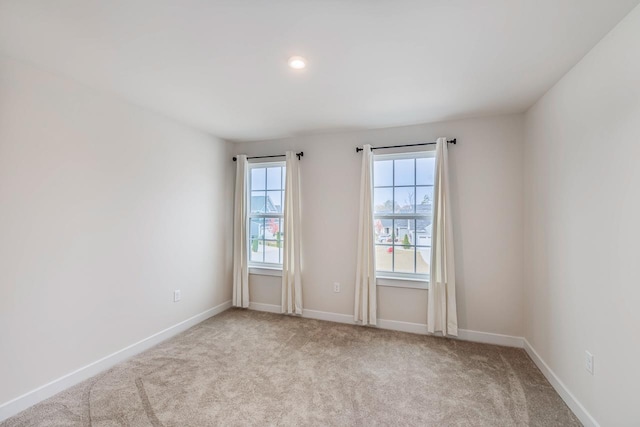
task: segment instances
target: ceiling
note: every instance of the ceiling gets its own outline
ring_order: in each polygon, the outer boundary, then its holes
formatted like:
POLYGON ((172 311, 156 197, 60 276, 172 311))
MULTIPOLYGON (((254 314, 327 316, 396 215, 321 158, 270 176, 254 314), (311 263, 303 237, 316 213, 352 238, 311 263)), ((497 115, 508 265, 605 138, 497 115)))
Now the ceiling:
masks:
POLYGON ((210 0, 0 0, 0 53, 24 60, 92 87, 117 94, 127 100, 223 138, 233 140, 259 140, 321 131, 387 127, 465 117, 525 111, 633 8, 640 0, 245 0, 214 1, 210 0), (288 57, 298 54, 307 58, 308 68, 298 72, 287 67, 288 57))

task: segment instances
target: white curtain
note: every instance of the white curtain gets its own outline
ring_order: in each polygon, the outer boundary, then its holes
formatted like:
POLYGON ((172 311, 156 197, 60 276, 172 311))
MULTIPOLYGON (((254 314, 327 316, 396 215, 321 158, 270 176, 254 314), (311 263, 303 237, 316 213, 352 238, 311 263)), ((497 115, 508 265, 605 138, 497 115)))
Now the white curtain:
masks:
POLYGON ((440 332, 444 335, 458 336, 456 300, 453 233, 449 192, 448 159, 447 138, 438 138, 436 146, 435 179, 434 187, 431 247, 430 280, 428 294, 428 316, 427 325, 429 333, 440 332))
POLYGON ((246 155, 238 155, 237 160, 234 213, 233 246, 234 250, 233 255, 233 306, 247 308, 249 305, 248 260, 246 219, 247 211, 247 192, 246 194, 248 164, 246 155))
POLYGON ((288 314, 302 314, 301 252, 301 223, 299 161, 294 151, 286 151, 286 175, 284 205, 284 241, 282 283, 282 293, 281 312, 288 314))
POLYGON ((362 163, 360 195, 360 212, 359 217, 355 293, 354 320, 364 325, 376 325, 377 321, 375 259, 373 216, 373 157, 370 145, 364 145, 362 163))

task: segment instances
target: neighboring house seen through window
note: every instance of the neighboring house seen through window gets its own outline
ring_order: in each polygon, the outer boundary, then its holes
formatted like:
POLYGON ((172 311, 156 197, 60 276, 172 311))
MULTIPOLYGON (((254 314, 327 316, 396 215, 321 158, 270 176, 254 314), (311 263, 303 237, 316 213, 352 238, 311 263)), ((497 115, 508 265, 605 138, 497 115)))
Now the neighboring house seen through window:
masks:
POLYGON ((380 277, 407 278, 428 280, 431 249, 431 226, 435 160, 433 151, 407 154, 379 155, 374 156, 374 224, 376 251, 376 271, 380 277))
POLYGON ((283 216, 284 192, 286 168, 284 162, 263 164, 249 164, 249 195, 250 199, 248 243, 249 251, 249 265, 260 266, 281 268, 283 255, 283 216))

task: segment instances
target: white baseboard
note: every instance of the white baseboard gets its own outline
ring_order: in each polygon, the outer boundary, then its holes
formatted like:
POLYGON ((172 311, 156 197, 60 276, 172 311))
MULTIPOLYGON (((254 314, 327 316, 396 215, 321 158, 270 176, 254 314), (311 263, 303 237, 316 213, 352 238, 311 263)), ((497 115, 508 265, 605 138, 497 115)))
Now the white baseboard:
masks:
POLYGON ((277 305, 260 303, 250 302, 250 304, 248 308, 252 310, 266 312, 277 313, 281 313, 281 306, 277 305))
MULTIPOLYGON (((319 320, 323 320, 340 323, 355 324, 353 320, 353 316, 344 314, 304 309, 301 317, 319 320)), ((282 314, 281 305, 261 303, 250 302, 249 309, 251 310, 282 314)))
POLYGON ((386 329, 391 330, 425 335, 429 335, 426 324, 408 322, 382 319, 377 319, 377 326, 382 329, 386 329))
POLYGON ((515 336, 493 333, 483 332, 463 329, 459 329, 457 338, 460 340, 483 343, 511 347, 524 348, 524 338, 515 336))
POLYGON ((0 405, 0 422, 15 415, 31 406, 48 398, 101 372, 106 370, 123 361, 152 347, 169 338, 180 333, 201 322, 226 310, 231 307, 231 301, 229 300, 157 333, 87 365, 35 389, 0 405))
POLYGON ((303 309, 302 317, 319 320, 323 320, 328 321, 340 323, 351 324, 355 324, 354 320, 353 315, 344 314, 328 312, 313 310, 303 309))
MULTIPOLYGON (((521 337, 460 329, 457 339, 461 340, 513 347, 523 348, 525 340, 521 337)), ((425 335, 429 335, 426 324, 415 323, 392 320, 378 319, 378 328, 383 329, 413 333, 425 335)), ((347 324, 356 324, 353 318, 353 315, 304 309, 301 317, 347 324)), ((276 313, 281 313, 281 307, 277 305, 251 302, 249 308, 258 311, 262 311, 276 313)))
POLYGON ((523 339, 525 351, 554 388, 560 396, 582 423, 586 427, 599 427, 598 423, 589 413, 586 409, 576 398, 540 356, 526 339, 523 339))

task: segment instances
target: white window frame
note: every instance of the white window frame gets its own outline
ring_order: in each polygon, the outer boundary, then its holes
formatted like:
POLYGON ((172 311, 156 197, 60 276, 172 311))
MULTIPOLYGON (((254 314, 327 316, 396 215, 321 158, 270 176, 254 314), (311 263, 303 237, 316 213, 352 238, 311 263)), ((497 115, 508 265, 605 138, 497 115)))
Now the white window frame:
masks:
MULTIPOLYGON (((282 267, 282 263, 272 263, 251 261, 251 220, 258 218, 277 218, 281 219, 282 228, 284 228, 284 212, 278 213, 270 213, 254 214, 251 212, 252 184, 252 169, 279 167, 286 168, 286 161, 271 161, 269 162, 249 162, 248 167, 247 214, 245 226, 247 231, 246 233, 247 239, 247 256, 249 271, 250 274, 258 275, 277 276, 281 276, 282 267)), ((284 192, 285 188, 284 173, 281 173, 282 185, 282 203, 284 206, 284 192)))
MULTIPOLYGON (((427 289, 429 281, 429 274, 384 271, 380 270, 376 270, 377 285, 382 286, 427 289)), ((373 162, 378 161, 429 158, 435 158, 435 150, 426 151, 402 153, 374 155, 373 162)), ((387 214, 376 214, 374 211, 374 225, 377 219, 386 219, 390 220, 399 219, 426 219, 430 216, 426 214, 418 214, 417 212, 410 214, 395 213, 387 214)), ((391 188, 395 199, 395 170, 392 173, 392 186, 387 188, 391 188)), ((418 253, 415 241, 414 243, 415 253, 414 264, 416 266, 418 253)), ((417 171, 414 167, 414 187, 416 183, 415 175, 417 175, 417 171)), ((375 187, 379 189, 385 187, 375 187)))

